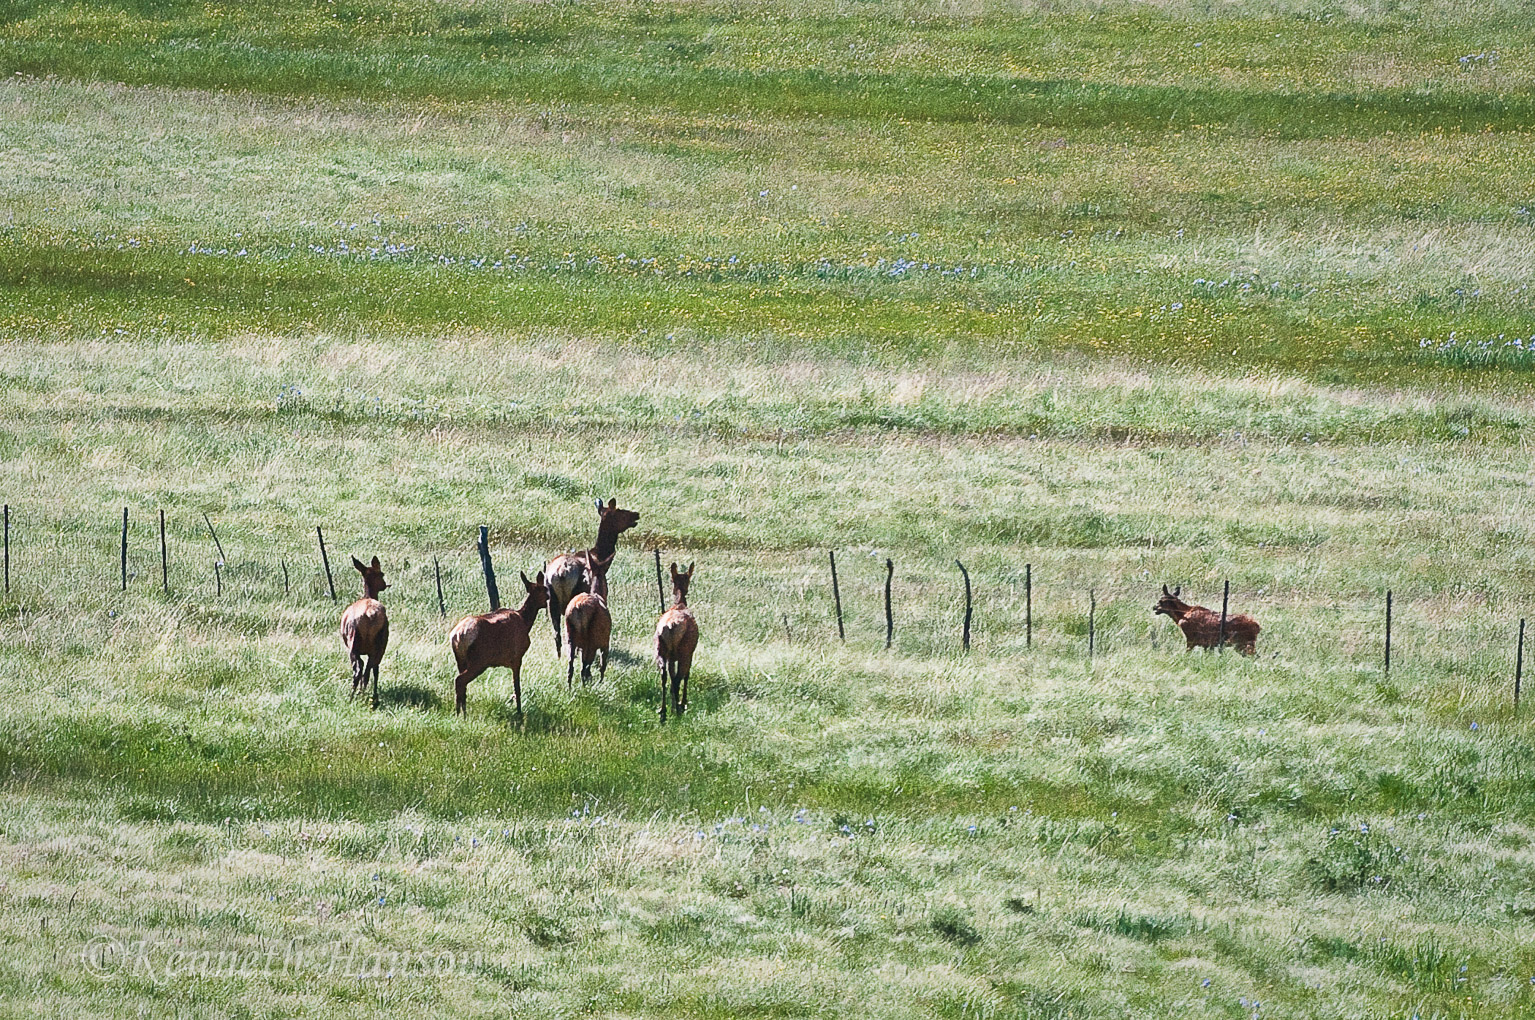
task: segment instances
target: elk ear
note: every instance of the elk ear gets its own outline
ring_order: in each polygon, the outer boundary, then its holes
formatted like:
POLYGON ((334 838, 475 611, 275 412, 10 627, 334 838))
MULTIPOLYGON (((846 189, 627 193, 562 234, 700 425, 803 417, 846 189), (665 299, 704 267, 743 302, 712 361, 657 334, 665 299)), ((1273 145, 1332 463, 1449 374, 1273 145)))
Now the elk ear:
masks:
POLYGON ((1173 597, 1179 597, 1181 594, 1181 584, 1174 589, 1173 593, 1173 597))
POLYGON ((366 567, 353 555, 352 560, 353 564, 356 569, 361 572, 366 572, 366 567))
POLYGON ((607 505, 607 509, 612 510, 617 509, 616 498, 610 498, 607 505))
POLYGON ((372 557, 371 567, 375 570, 381 570, 381 564, 379 559, 376 555, 372 557))
POLYGON ((696 561, 694 562, 690 562, 689 566, 687 569, 686 574, 690 579, 693 574, 695 567, 696 561))
POLYGON ((595 500, 595 506, 599 513, 602 511, 603 507, 602 500, 599 498, 595 500))
POLYGON ((1162 588, 1162 592, 1164 596, 1168 597, 1172 596, 1164 582, 1162 588))

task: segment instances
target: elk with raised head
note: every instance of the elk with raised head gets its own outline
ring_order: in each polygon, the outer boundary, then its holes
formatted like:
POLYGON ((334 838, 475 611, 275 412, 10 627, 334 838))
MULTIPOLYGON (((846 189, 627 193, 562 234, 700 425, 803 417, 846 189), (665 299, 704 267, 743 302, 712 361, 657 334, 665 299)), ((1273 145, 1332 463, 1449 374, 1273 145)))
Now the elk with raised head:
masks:
POLYGON ((340 624, 341 639, 349 654, 352 673, 352 700, 361 688, 366 689, 371 675, 372 689, 372 709, 379 707, 378 681, 379 665, 387 647, 389 628, 386 608, 377 598, 388 587, 377 556, 373 557, 370 565, 365 565, 354 556, 352 560, 354 567, 362 574, 364 596, 350 605, 343 613, 340 624))
POLYGON ((581 551, 573 551, 557 556, 546 565, 544 573, 548 590, 548 606, 554 631, 557 656, 561 654, 561 630, 565 609, 576 594, 592 591, 591 559, 613 559, 619 535, 638 524, 638 512, 617 507, 616 499, 610 499, 605 506, 599 498, 595 502, 600 521, 595 545, 588 551, 593 555, 589 558, 581 551))
POLYGON ((660 718, 663 723, 667 716, 668 681, 670 681, 670 697, 674 714, 680 716, 687 708, 687 685, 692 661, 699 639, 698 624, 686 601, 695 564, 691 563, 685 572, 679 572, 676 563, 671 563, 670 570, 673 587, 673 604, 659 619, 655 633, 656 662, 661 678, 661 695, 660 718))
MULTIPOLYGON (((1196 647, 1215 648, 1221 643, 1221 613, 1180 600, 1181 586, 1170 592, 1164 583, 1162 597, 1152 608, 1152 613, 1168 616, 1180 629, 1187 641, 1186 652, 1196 647)), ((1253 617, 1245 614, 1227 615, 1225 631, 1225 643, 1234 646, 1241 655, 1255 656, 1255 642, 1261 627, 1253 617)))
POLYGON ((505 608, 465 618, 455 625, 448 637, 458 668, 455 684, 455 714, 466 714, 466 686, 491 667, 509 667, 513 672, 516 715, 521 716, 520 667, 531 642, 530 633, 539 610, 545 607, 548 597, 543 573, 530 581, 523 572, 521 578, 527 593, 522 606, 515 610, 505 608))
POLYGON ((564 616, 569 659, 567 682, 568 688, 573 687, 576 653, 581 654, 583 686, 591 681, 591 663, 600 650, 601 656, 599 682, 604 680, 611 636, 612 623, 607 601, 608 593, 607 574, 613 560, 612 554, 605 559, 597 558, 594 550, 583 554, 588 562, 591 579, 591 591, 579 593, 573 597, 566 608, 564 616))

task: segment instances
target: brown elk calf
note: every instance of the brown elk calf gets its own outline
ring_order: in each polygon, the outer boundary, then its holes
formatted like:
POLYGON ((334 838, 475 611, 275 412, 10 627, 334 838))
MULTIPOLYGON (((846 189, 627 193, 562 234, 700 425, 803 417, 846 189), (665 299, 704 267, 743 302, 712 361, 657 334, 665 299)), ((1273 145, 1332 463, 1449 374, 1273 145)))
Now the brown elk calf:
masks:
MULTIPOLYGON (((557 657, 561 652, 561 628, 566 607, 576 594, 592 591, 589 561, 582 551, 574 551, 554 557, 546 566, 544 573, 548 590, 548 606, 554 631, 557 657)), ((611 559, 616 551, 616 544, 620 535, 636 525, 639 519, 638 512, 617 507, 616 499, 610 499, 606 505, 598 498, 595 505, 599 516, 599 527, 595 545, 589 551, 597 559, 611 559)))
MULTIPOLYGON (((1220 613, 1184 602, 1179 598, 1181 586, 1170 593, 1164 583, 1162 597, 1152 608, 1153 613, 1167 616, 1179 627, 1187 641, 1186 652, 1196 647, 1215 648, 1220 642, 1220 613)), ((1241 655, 1255 656, 1255 642, 1261 627, 1253 617, 1243 614, 1227 615, 1225 643, 1234 646, 1241 655)))
POLYGON ((656 663, 661 676, 661 695, 660 718, 663 723, 667 716, 668 679, 673 712, 679 716, 685 712, 687 705, 687 685, 692 661, 699 639, 699 629, 695 616, 685 603, 695 564, 691 563, 685 572, 679 572, 675 562, 669 567, 673 585, 673 605, 660 617, 655 631, 656 663))
POLYGON ((530 581, 523 572, 521 576, 527 593, 524 603, 518 610, 501 609, 463 619, 450 631, 449 640, 458 668, 455 684, 455 714, 466 714, 466 686, 490 667, 508 667, 513 671, 516 715, 521 715, 520 672, 522 661, 530 646, 530 631, 539 611, 547 604, 547 592, 543 573, 530 581))
POLYGON ((605 679, 605 671, 608 658, 612 624, 607 602, 608 591, 607 574, 613 560, 612 554, 605 559, 597 558, 594 550, 584 554, 589 564, 592 590, 575 595, 568 604, 564 616, 569 658, 567 681, 568 688, 572 687, 577 651, 581 656, 582 666, 581 673, 584 685, 590 682, 592 661, 600 650, 601 656, 599 682, 605 679))
POLYGON ((370 565, 365 565, 354 556, 352 560, 354 566, 362 575, 365 596, 351 604, 343 613, 340 624, 341 639, 349 654, 352 673, 352 700, 360 688, 366 689, 371 674, 372 682, 372 709, 379 707, 378 681, 379 665, 387 647, 389 628, 386 608, 377 598, 387 587, 378 557, 374 555, 370 565))

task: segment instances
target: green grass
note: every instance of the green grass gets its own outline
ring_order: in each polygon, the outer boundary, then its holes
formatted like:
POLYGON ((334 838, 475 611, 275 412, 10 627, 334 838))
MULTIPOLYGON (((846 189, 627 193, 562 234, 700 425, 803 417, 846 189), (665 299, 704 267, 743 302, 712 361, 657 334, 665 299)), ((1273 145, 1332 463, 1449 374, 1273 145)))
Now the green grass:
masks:
POLYGON ((11 590, 0 597, 0 986, 7 1011, 83 1015, 1161 1016, 1506 1016, 1533 1010, 1531 726, 1510 704, 1514 632, 1529 610, 1531 341, 1530 30, 1518 4, 1469 12, 1426 4, 1020 5, 293 3, 255 7, 173 3, 0 4, 0 490, 11 511, 11 590), (612 572, 616 652, 605 684, 568 691, 541 615, 515 719, 503 670, 471 685, 467 719, 452 717, 448 622, 485 606, 474 537, 487 524, 502 589, 591 534, 598 495, 641 511, 612 572), (349 557, 381 556, 392 628, 377 714, 351 702, 314 527, 323 526, 343 605, 356 587, 349 557), (693 594, 703 633, 688 717, 661 727, 649 639, 659 605, 650 549, 699 566, 693 594), (1234 607, 1262 620, 1258 659, 1193 652, 1150 606, 1164 581, 1211 605, 1229 578, 1234 607), (963 608, 957 557, 975 580, 974 649, 958 649, 963 608), (836 549, 848 640, 837 641, 825 550, 836 549), (885 558, 894 559, 895 646, 883 648, 885 558), (1380 669, 1386 590, 1395 597, 1392 673, 1380 669), (129 583, 119 591, 118 526, 129 508, 129 583), (168 528, 168 592, 161 588, 158 512, 168 528))

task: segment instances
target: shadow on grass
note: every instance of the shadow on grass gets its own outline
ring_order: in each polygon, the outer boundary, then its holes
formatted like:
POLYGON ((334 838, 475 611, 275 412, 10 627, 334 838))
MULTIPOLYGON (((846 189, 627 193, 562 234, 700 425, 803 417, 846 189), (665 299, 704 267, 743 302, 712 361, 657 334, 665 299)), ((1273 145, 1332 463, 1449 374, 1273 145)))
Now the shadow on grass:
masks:
POLYGON ((380 691, 380 707, 401 708, 410 708, 422 711, 435 711, 451 708, 440 693, 430 688, 414 684, 405 684, 396 686, 382 687, 380 691))

